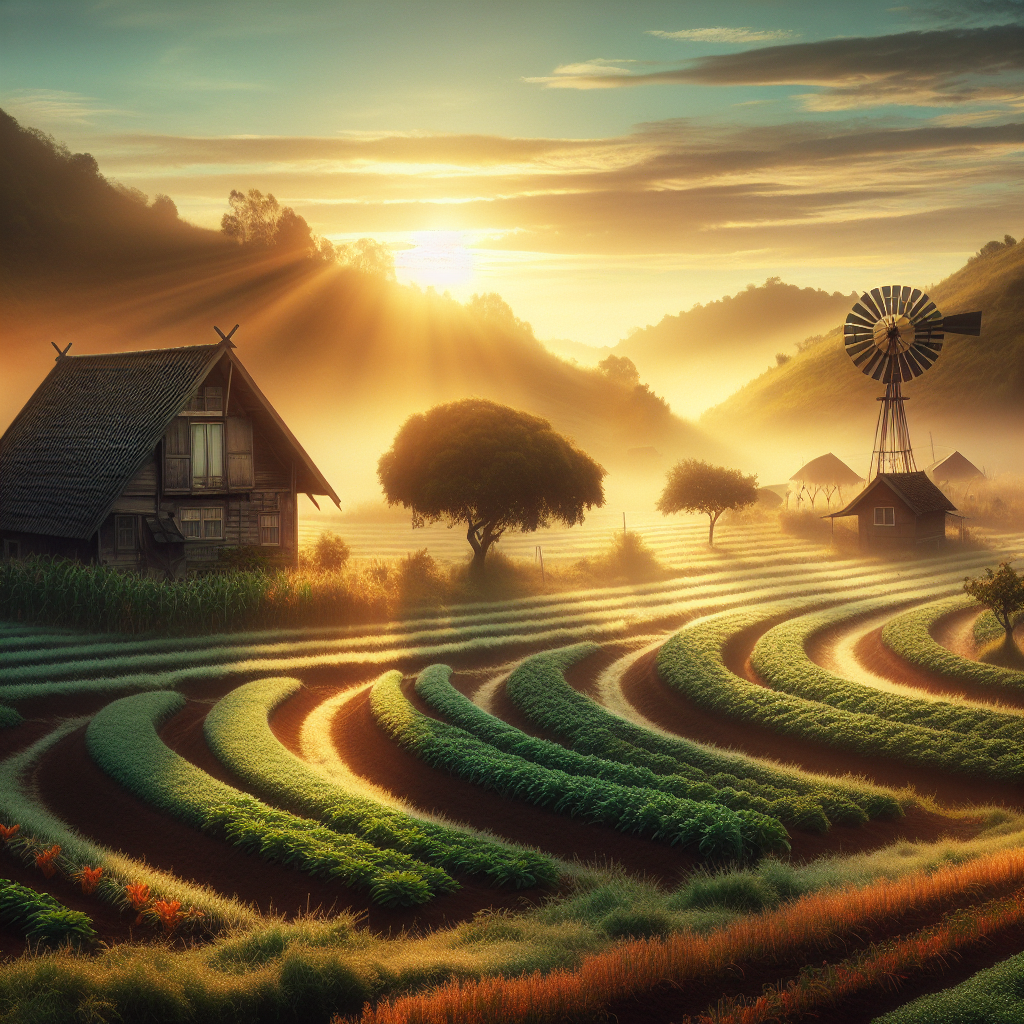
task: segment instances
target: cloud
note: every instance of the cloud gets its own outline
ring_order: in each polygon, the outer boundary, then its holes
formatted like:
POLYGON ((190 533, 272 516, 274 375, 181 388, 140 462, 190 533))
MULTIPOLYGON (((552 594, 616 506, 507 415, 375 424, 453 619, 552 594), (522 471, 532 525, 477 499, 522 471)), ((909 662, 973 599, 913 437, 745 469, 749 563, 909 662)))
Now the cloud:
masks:
POLYGON ((968 24, 997 22, 1001 24, 1016 21, 1024 21, 1024 0, 959 0, 954 4, 939 2, 917 6, 910 5, 890 8, 892 12, 920 20, 946 22, 961 26, 968 24))
POLYGON ((761 86, 800 85, 821 87, 822 92, 801 97, 808 110, 841 110, 894 104, 920 106, 953 106, 976 102, 1011 102, 1024 92, 1024 25, 1004 25, 979 28, 915 31, 885 36, 834 39, 774 46, 698 58, 672 70, 642 73, 557 75, 528 80, 553 88, 593 89, 665 84, 686 84, 710 86, 761 86))
POLYGON ((681 30, 677 31, 648 30, 646 34, 666 39, 716 43, 736 44, 782 40, 796 38, 799 34, 789 30, 756 30, 745 28, 712 27, 706 28, 681 30))
POLYGON ((106 115, 127 113, 125 111, 100 105, 98 100, 78 93, 56 90, 32 89, 18 89, 3 95, 0 99, 0 105, 23 124, 42 125, 68 125, 87 126, 92 124, 94 118, 106 115))

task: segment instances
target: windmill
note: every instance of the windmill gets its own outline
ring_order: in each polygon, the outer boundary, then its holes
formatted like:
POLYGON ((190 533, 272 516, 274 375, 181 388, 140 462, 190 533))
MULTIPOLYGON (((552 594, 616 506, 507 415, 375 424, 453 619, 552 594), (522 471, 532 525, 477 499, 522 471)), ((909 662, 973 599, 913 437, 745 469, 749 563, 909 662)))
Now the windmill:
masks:
POLYGON ((982 312, 962 313, 944 317, 924 291, 899 285, 876 288, 863 294, 848 315, 844 330, 845 348, 855 365, 874 380, 886 383, 885 395, 878 399, 882 404, 876 428, 869 480, 881 473, 907 473, 916 472, 901 390, 902 383, 920 375, 932 366, 940 354, 945 333, 980 336, 982 312))

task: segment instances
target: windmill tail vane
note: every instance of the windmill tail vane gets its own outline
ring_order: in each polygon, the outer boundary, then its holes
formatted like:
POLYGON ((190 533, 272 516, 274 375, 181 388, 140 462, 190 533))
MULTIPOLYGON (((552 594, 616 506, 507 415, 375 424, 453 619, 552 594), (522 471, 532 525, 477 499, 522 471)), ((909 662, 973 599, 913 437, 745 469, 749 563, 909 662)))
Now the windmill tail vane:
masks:
POLYGON ((844 329, 845 348, 853 363, 866 375, 885 384, 885 395, 877 399, 882 403, 877 423, 869 479, 880 473, 917 471, 900 387, 903 383, 921 375, 938 360, 945 334, 980 336, 982 312, 962 313, 944 317, 925 292, 918 289, 898 285, 875 288, 863 294, 848 315, 844 329))

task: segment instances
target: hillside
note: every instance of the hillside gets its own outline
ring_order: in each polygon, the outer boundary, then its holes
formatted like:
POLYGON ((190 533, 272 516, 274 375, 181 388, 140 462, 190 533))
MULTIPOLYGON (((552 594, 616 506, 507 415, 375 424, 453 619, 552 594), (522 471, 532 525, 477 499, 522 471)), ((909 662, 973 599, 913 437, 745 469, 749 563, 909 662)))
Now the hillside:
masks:
MULTIPOLYGON (((904 385, 911 435, 923 463, 929 430, 948 447, 978 447, 978 463, 987 450, 1001 465, 1007 446, 1017 446, 1019 459, 1020 431, 1024 423, 1024 243, 976 257, 952 275, 926 290, 943 313, 983 311, 981 338, 947 335, 940 358, 923 376, 904 385)), ((740 444, 752 437, 785 445, 815 445, 814 452, 849 445, 859 453, 870 452, 879 396, 885 388, 854 369, 843 348, 840 326, 784 365, 771 368, 701 417, 700 424, 718 436, 740 444)))
POLYGON ((776 353, 792 354, 797 344, 809 337, 827 331, 844 318, 855 297, 785 284, 778 278, 769 278, 762 286, 751 285, 739 293, 665 317, 657 324, 634 332, 611 350, 617 356, 630 358, 646 381, 667 397, 675 410, 685 415, 697 413, 728 396, 742 380, 749 379, 775 360, 776 353))
POLYGON ((0 305, 5 327, 6 384, 0 400, 1 431, 52 365, 51 340, 83 352, 204 343, 216 338, 212 328, 242 324, 235 338, 240 356, 348 504, 376 495, 375 462, 405 417, 439 402, 473 395, 497 400, 548 418, 612 471, 631 466, 630 448, 656 447, 663 462, 689 455, 720 459, 723 448, 671 413, 665 403, 644 386, 628 386, 599 371, 571 365, 547 351, 498 296, 485 296, 467 304, 350 268, 309 258, 307 249, 278 245, 247 250, 222 236, 181 222, 168 198, 155 201, 104 179, 90 156, 72 153, 4 116, 0 121, 4 155, 0 170, 0 226, 4 227, 0 305))

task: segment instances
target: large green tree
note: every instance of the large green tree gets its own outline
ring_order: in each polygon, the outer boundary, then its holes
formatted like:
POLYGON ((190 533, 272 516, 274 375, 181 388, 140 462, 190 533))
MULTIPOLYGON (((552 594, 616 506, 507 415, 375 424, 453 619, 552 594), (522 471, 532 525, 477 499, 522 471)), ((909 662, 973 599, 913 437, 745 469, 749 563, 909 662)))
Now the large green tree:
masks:
POLYGON ((712 465, 702 460, 688 459, 678 463, 669 471, 665 488, 655 507, 665 515, 682 511, 707 514, 709 518, 709 545, 713 545, 714 528, 718 519, 725 510, 742 508, 757 502, 757 476, 743 476, 738 470, 712 465))
POLYGON ((605 470, 543 419, 486 400, 468 399, 434 407, 427 412, 411 416, 399 430, 390 450, 379 459, 378 474, 389 505, 401 504, 412 511, 414 527, 443 520, 450 527, 464 524, 473 553, 472 570, 480 576, 488 549, 508 530, 532 531, 557 521, 567 526, 582 523, 585 511, 604 504, 602 481, 605 470))

